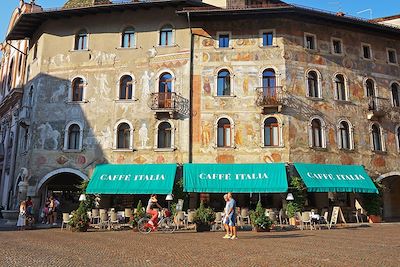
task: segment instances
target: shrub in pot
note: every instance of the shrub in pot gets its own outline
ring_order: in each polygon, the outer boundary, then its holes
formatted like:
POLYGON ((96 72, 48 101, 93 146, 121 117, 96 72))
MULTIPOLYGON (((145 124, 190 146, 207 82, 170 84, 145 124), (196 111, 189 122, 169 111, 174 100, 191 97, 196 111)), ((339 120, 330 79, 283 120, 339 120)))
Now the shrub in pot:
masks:
POLYGON ((85 232, 86 232, 89 227, 90 221, 89 217, 87 213, 88 211, 87 206, 85 203, 85 201, 81 201, 79 206, 77 210, 72 213, 72 217, 68 223, 71 227, 72 231, 85 232))
POLYGON ((363 201, 364 207, 367 212, 369 221, 371 223, 378 223, 382 221, 381 216, 381 207, 382 201, 380 195, 376 194, 364 194, 363 197, 363 201))
POLYGON ((295 217, 296 212, 299 212, 300 210, 297 203, 293 202, 289 202, 286 206, 286 211, 289 218, 290 224, 290 225, 294 225, 296 224, 295 217))
POLYGON ((131 216, 130 220, 130 224, 135 232, 137 229, 138 221, 144 217, 145 217, 146 214, 143 208, 141 200, 140 199, 137 205, 136 210, 131 216))
POLYGON ((270 231, 270 230, 272 223, 270 219, 270 218, 265 215, 265 210, 262 206, 261 202, 259 201, 257 204, 256 208, 254 211, 250 211, 250 216, 251 222, 255 230, 255 231, 259 232, 264 231, 270 231))
POLYGON ((196 209, 194 216, 194 222, 196 225, 196 230, 197 232, 210 231, 211 227, 211 226, 215 220, 216 216, 214 211, 210 208, 206 208, 203 202, 202 201, 198 209, 196 209))

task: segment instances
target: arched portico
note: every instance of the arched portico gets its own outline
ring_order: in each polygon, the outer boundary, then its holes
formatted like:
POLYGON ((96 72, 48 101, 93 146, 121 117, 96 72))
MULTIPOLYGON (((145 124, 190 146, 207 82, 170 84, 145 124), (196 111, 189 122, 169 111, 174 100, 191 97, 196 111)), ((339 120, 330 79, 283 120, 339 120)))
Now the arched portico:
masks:
POLYGON ((384 187, 383 194, 383 217, 385 221, 400 221, 400 172, 389 172, 378 177, 376 182, 381 182, 384 187))

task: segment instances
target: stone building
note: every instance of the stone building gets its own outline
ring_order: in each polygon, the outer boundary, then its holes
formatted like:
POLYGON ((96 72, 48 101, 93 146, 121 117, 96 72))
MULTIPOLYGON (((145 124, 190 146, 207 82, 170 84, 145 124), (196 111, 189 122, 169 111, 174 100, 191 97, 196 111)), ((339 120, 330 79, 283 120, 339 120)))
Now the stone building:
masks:
MULTIPOLYGON (((88 1, 84 8, 69 0, 62 9, 23 15, 7 36, 10 40, 29 38, 30 42, 27 60, 27 76, 22 105, 28 107, 30 116, 22 116, 26 132, 25 146, 19 147, 17 169, 26 168, 30 174, 28 191, 39 203, 51 191, 73 192, 76 183, 89 178, 98 163, 132 164, 155 163, 241 163, 304 162, 322 164, 363 164, 370 176, 386 185, 384 211, 386 219, 400 217, 399 146, 400 130, 399 125, 400 87, 398 58, 400 31, 391 27, 348 17, 343 14, 331 14, 286 4, 281 1, 228 1, 224 9, 196 1, 172 0, 110 4, 103 1, 88 1)), ((354 194, 315 193, 310 195, 309 206, 326 207, 331 200, 350 207, 354 204, 354 194)), ((262 196, 275 205, 280 206, 282 195, 262 196)), ((191 205, 197 205, 199 194, 191 194, 191 205)), ((202 198, 212 200, 213 196, 202 194, 202 198)), ((246 201, 250 197, 242 195, 241 200, 246 201)))

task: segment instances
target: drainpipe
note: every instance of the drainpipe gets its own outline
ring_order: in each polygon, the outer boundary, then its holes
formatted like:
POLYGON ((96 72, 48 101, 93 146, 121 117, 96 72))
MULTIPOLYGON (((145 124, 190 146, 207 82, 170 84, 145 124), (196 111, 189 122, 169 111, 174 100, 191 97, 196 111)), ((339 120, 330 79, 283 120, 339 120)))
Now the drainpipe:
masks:
POLYGON ((187 14, 188 26, 190 30, 190 59, 189 63, 190 67, 189 82, 189 157, 188 162, 191 163, 193 162, 193 69, 194 47, 194 37, 193 32, 191 27, 190 14, 188 11, 187 14))

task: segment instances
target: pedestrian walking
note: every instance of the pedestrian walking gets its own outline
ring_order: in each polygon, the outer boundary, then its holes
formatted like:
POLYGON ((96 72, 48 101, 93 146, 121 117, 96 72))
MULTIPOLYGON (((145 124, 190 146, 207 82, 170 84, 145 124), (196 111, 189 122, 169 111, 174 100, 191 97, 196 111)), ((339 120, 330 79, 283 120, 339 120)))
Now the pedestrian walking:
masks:
POLYGON ((229 205, 228 215, 229 223, 229 227, 231 235, 231 239, 237 239, 236 219, 236 202, 233 197, 231 192, 228 193, 229 205))
POLYGON ((225 201, 225 205, 223 217, 223 223, 226 233, 224 237, 222 238, 226 239, 230 239, 231 237, 231 235, 229 225, 229 220, 227 214, 228 216, 229 204, 229 199, 227 194, 226 193, 223 197, 225 201))
POLYGON ((20 204, 19 210, 19 214, 17 224, 17 228, 18 226, 19 230, 25 230, 26 220, 26 201, 22 201, 20 204))

